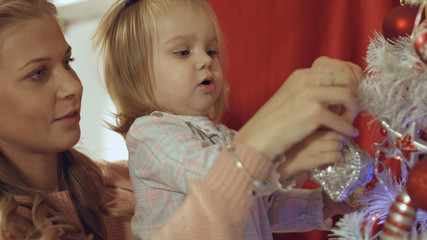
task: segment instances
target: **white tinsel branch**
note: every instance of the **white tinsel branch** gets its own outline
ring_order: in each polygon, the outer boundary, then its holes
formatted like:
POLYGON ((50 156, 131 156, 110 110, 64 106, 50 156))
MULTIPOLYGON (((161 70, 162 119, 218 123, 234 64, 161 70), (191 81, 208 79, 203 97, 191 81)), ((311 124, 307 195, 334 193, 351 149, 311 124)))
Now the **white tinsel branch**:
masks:
MULTIPOLYGON (((398 182, 393 175, 392 171, 389 169, 375 175, 379 181, 373 190, 365 191, 364 198, 356 200, 356 203, 362 207, 360 210, 346 215, 338 221, 335 228, 332 229, 332 239, 339 240, 372 240, 377 239, 379 233, 373 236, 372 235, 372 229, 374 225, 384 223, 388 214, 388 212, 395 199, 405 187, 405 181, 398 182), (362 233, 361 229, 365 229, 362 233)), ((427 240, 427 212, 418 209, 413 227, 411 239, 420 239, 427 240)))
POLYGON ((409 122, 416 122, 421 129, 427 127, 427 65, 421 61, 415 51, 413 43, 410 37, 399 37, 394 41, 386 40, 381 34, 376 33, 368 48, 366 60, 368 64, 365 77, 359 87, 359 102, 361 110, 364 110, 375 118, 381 120, 387 120, 393 129, 400 131, 407 128, 409 122))
POLYGON ((354 213, 347 214, 337 223, 337 227, 332 229, 332 234, 329 235, 330 239, 335 240, 373 240, 376 238, 371 238, 372 233, 373 222, 365 222, 365 215, 360 212, 352 212, 354 213), (364 231, 362 234, 361 230, 361 226, 365 224, 367 224, 363 227, 364 231))
POLYGON ((396 197, 401 193, 404 188, 404 182, 398 182, 393 175, 391 169, 386 169, 382 172, 375 175, 378 180, 373 190, 366 191, 365 197, 357 200, 356 201, 357 204, 363 206, 360 210, 368 219, 380 219, 378 223, 380 224, 384 222, 388 214, 388 212, 396 197))
POLYGON ((405 0, 404 3, 410 6, 418 6, 425 0, 405 0))
MULTIPOLYGON (((417 54, 411 37, 399 37, 393 40, 386 40, 380 33, 376 33, 370 41, 366 59, 367 63, 366 74, 359 88, 359 107, 378 120, 386 120, 391 128, 402 133, 410 123, 416 123, 419 129, 425 129, 427 125, 427 66, 417 54)), ((377 240, 381 232, 372 237, 372 229, 375 224, 385 223, 389 210, 396 198, 404 189, 408 174, 407 168, 402 168, 401 182, 396 180, 391 170, 387 169, 380 173, 376 173, 376 177, 379 181, 372 190, 364 190, 363 198, 356 200, 356 204, 362 207, 357 211, 346 215, 337 223, 330 236, 337 240, 377 240)), ((418 209, 412 232, 411 239, 418 239, 427 240, 427 212, 418 209)), ((403 2, 410 6, 423 8, 425 0, 407 0, 403 2)), ((423 9, 418 11, 421 13, 423 9)))

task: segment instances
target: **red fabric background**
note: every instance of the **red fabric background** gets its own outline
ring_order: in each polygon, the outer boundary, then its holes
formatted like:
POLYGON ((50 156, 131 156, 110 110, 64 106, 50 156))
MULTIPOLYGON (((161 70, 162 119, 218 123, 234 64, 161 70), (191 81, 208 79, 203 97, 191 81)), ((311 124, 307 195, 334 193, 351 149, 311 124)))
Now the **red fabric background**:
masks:
MULTIPOLYGON (((364 68, 365 64, 364 59, 369 40, 373 35, 374 30, 381 32, 381 28, 384 17, 391 9, 399 5, 399 0, 208 0, 216 12, 225 36, 228 59, 228 76, 231 87, 230 104, 230 110, 225 116, 225 123, 235 129, 239 129, 278 88, 295 69, 310 67, 312 62, 319 56, 326 56, 354 62, 364 68)), ((359 128, 361 134, 356 140, 366 151, 371 152, 371 143, 379 139, 378 128, 368 127, 369 117, 363 117, 361 113, 355 123, 359 128)), ((316 231, 306 233, 276 234, 274 239, 326 239, 327 232, 316 231)), ((311 188, 318 187, 309 181, 305 186, 311 188)))

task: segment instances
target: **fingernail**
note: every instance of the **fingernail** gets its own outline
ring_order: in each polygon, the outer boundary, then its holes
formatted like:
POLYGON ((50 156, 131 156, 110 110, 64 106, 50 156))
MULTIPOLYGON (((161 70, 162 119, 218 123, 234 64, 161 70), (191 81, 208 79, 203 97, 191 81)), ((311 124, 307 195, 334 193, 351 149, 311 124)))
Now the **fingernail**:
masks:
POLYGON ((344 144, 348 142, 349 139, 346 137, 344 137, 342 142, 344 143, 344 144))
POLYGON ((352 136, 355 137, 359 136, 359 132, 357 128, 353 128, 352 136))

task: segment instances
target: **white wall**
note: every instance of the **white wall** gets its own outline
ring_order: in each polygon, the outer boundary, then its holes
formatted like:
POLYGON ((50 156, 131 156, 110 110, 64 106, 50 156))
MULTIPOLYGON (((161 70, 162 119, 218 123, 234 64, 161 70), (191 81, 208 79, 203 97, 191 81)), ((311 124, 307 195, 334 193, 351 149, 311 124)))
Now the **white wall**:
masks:
POLYGON ((65 33, 65 37, 72 48, 72 55, 75 59, 72 66, 80 78, 84 88, 82 103, 81 120, 80 124, 82 132, 81 139, 76 147, 81 151, 89 156, 93 159, 105 159, 111 161, 122 159, 127 159, 127 152, 124 140, 120 135, 108 129, 105 124, 104 120, 114 124, 114 120, 111 115, 115 110, 114 106, 106 91, 102 81, 103 77, 101 66, 99 66, 100 62, 92 49, 91 37, 102 15, 110 5, 111 1, 101 0, 106 7, 102 9, 97 8, 97 13, 89 13, 82 8, 88 7, 87 3, 94 2, 96 5, 100 0, 88 0, 86 1, 81 1, 77 4, 84 2, 85 6, 74 5, 70 6, 58 6, 58 10, 60 17, 63 11, 69 16, 73 16, 72 20, 66 17, 69 24, 65 33), (80 10, 74 13, 70 8, 80 10))

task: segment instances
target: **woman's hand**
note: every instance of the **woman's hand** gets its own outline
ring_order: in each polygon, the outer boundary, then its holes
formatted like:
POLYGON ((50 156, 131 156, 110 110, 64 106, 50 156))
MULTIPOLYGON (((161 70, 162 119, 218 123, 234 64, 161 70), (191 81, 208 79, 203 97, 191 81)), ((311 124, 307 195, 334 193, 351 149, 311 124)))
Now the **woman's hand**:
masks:
POLYGON ((343 158, 341 151, 346 138, 345 136, 334 131, 324 129, 320 129, 311 134, 302 141, 296 144, 285 153, 285 161, 278 166, 277 171, 282 177, 289 177, 298 172, 312 169, 322 165, 330 164, 343 158))
POLYGON ((351 124, 357 113, 357 86, 362 78, 362 71, 358 66, 351 63, 325 57, 321 57, 314 62, 311 68, 294 71, 279 89, 239 131, 234 140, 249 146, 273 159, 278 155, 284 152, 308 136, 321 127, 335 131, 346 136, 355 136, 359 133, 351 124), (332 106, 342 106, 342 116, 338 115, 329 109, 332 106))

